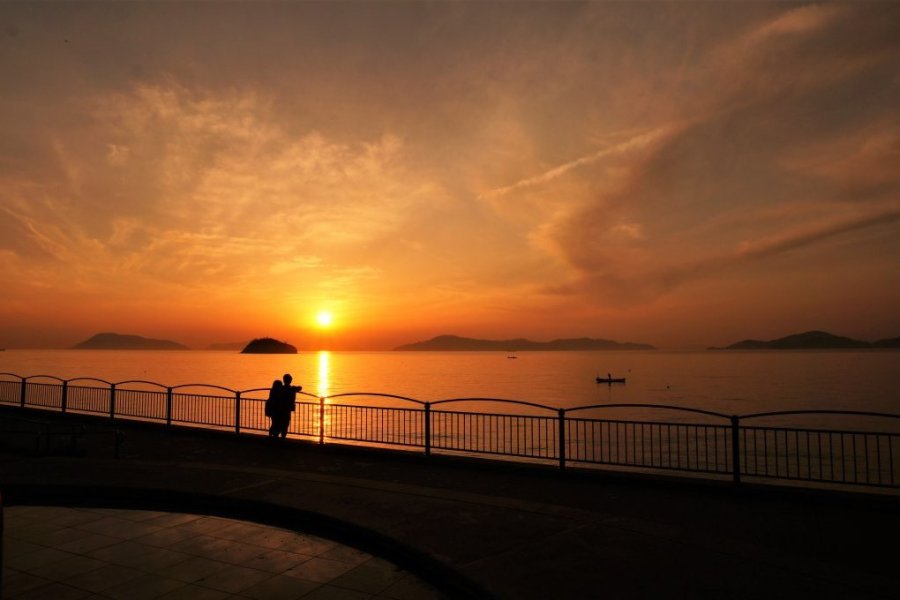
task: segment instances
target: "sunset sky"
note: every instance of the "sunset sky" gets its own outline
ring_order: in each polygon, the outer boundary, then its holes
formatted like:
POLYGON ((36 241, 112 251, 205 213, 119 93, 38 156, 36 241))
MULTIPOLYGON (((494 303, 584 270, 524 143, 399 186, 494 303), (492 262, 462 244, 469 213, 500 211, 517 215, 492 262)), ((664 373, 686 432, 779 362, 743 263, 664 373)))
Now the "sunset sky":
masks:
POLYGON ((676 348, 725 344, 749 337, 767 339, 815 328, 869 340, 900 334, 900 3, 480 3, 0 3, 0 347, 67 347, 101 330, 171 339, 196 347, 268 335, 305 345, 381 349, 446 333, 489 338, 599 337, 676 348), (316 330, 320 311, 334 315, 327 335, 316 330))

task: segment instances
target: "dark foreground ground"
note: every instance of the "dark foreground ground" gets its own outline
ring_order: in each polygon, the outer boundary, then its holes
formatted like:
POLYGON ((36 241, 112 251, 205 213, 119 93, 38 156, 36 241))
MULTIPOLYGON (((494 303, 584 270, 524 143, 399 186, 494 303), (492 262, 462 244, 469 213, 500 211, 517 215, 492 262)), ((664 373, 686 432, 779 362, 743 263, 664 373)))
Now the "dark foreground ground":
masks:
MULTIPOLYGON (((571 473, 441 457, 425 457, 297 442, 278 444, 261 438, 116 423, 126 436, 119 459, 112 458, 111 436, 84 439, 75 455, 25 452, 21 439, 9 442, 0 457, 0 489, 8 505, 41 504, 122 507, 222 515, 286 527, 330 538, 389 559, 455 597, 543 598, 900 598, 900 574, 895 561, 900 531, 899 497, 767 489, 744 486, 739 492, 728 485, 571 473)), ((23 413, 0 409, 0 420, 23 413)), ((30 412, 42 420, 66 417, 30 412)))

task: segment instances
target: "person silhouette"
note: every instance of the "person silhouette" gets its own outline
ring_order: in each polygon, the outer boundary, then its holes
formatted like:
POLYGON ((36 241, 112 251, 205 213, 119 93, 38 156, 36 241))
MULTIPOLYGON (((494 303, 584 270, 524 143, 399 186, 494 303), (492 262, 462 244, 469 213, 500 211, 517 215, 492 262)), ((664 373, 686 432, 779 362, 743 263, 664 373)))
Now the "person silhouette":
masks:
POLYGON ((279 415, 281 414, 280 406, 282 402, 283 392, 283 384, 282 380, 275 379, 270 389, 268 398, 265 403, 265 416, 270 419, 270 426, 268 432, 269 436, 273 438, 277 437, 280 427, 279 415))
POLYGON ((302 390, 302 386, 296 386, 292 385, 293 377, 289 374, 284 374, 282 379, 283 383, 280 394, 281 398, 279 405, 278 427, 275 435, 285 439, 291 418, 291 413, 295 411, 296 407, 296 394, 302 390))

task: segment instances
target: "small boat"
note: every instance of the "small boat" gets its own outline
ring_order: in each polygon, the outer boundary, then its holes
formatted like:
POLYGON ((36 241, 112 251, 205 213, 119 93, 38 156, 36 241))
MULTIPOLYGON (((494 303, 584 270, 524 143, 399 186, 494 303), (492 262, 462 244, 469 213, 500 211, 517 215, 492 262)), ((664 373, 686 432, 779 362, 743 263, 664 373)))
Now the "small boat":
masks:
POLYGON ((596 383, 598 384, 605 383, 609 384, 616 383, 625 383, 627 378, 608 378, 596 377, 596 383))

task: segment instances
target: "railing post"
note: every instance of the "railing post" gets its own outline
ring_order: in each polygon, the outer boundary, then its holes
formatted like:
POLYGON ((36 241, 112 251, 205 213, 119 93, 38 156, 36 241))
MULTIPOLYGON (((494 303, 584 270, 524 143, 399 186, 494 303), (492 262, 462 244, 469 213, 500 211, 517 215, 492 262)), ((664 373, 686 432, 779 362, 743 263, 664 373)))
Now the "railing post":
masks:
POLYGON ((172 420, 172 406, 173 392, 172 387, 167 387, 166 406, 166 426, 171 428, 172 420))
POLYGON ((324 397, 320 397, 319 400, 319 444, 322 445, 324 444, 324 435, 325 413, 325 402, 324 397))
POLYGON ((739 438, 739 416, 732 416, 731 419, 732 456, 733 468, 733 479, 735 486, 739 486, 741 479, 740 445, 739 438))
POLYGON ((64 413, 67 411, 67 399, 68 385, 68 381, 63 381, 62 387, 61 406, 61 412, 64 413))
POLYGON ((27 379, 26 377, 22 377, 20 393, 20 405, 23 409, 26 404, 26 391, 27 379))
POLYGON ((424 407, 424 437, 425 457, 430 456, 431 452, 431 419, 430 402, 425 402, 424 407))
POLYGON ((3 501, 2 492, 0 492, 0 589, 2 589, 3 581, 2 573, 4 572, 3 565, 3 548, 4 544, 1 542, 4 538, 4 519, 3 514, 4 508, 3 501))
POLYGON ((109 415, 110 419, 115 419, 116 395, 116 383, 111 383, 110 386, 110 404, 109 415))
POLYGON ((235 434, 240 434, 241 405, 241 392, 237 391, 235 394, 235 434))
POLYGON ((565 470, 566 466, 566 441, 565 418, 565 409, 560 408, 558 411, 559 419, 559 447, 558 451, 559 459, 559 466, 560 470, 565 470))

